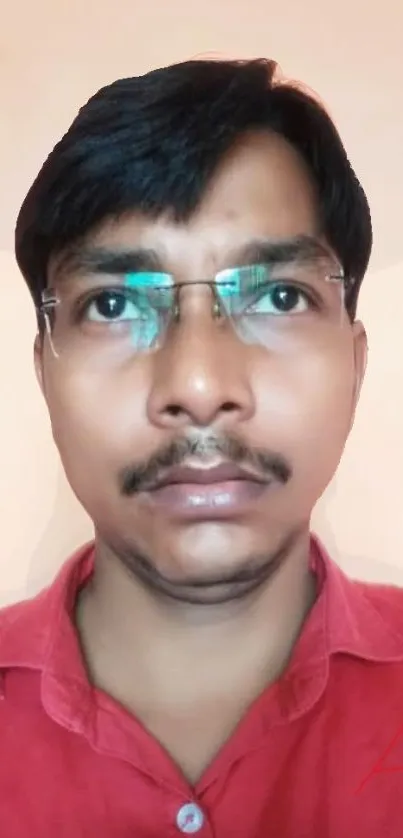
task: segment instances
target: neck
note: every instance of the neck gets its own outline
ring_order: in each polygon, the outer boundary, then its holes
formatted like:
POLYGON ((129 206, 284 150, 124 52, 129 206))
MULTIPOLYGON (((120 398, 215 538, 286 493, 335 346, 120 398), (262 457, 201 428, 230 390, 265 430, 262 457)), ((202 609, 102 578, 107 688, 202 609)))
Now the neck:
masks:
POLYGON ((241 706, 246 706, 269 684, 276 680, 285 668, 306 616, 315 598, 315 584, 309 569, 309 535, 305 532, 292 548, 277 572, 249 597, 218 605, 190 605, 156 597, 131 575, 117 557, 112 555, 104 545, 97 544, 95 570, 91 581, 81 594, 77 608, 77 624, 90 676, 93 682, 135 712, 153 702, 163 701, 164 706, 193 705, 218 699, 223 695, 237 695, 241 706))

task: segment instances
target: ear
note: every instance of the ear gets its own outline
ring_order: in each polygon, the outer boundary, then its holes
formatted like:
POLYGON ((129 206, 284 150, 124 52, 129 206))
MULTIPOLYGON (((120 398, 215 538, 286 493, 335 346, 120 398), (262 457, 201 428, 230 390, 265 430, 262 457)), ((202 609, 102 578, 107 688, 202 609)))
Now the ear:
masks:
POLYGON ((364 326, 360 321, 355 321, 352 327, 353 331, 353 341, 354 363, 355 377, 352 398, 352 420, 353 422, 361 391, 367 366, 368 348, 368 344, 367 337, 364 326))
POLYGON ((44 374, 43 359, 43 355, 44 343, 43 336, 38 332, 35 338, 34 345, 34 365, 36 377, 42 393, 46 400, 45 385, 44 374))

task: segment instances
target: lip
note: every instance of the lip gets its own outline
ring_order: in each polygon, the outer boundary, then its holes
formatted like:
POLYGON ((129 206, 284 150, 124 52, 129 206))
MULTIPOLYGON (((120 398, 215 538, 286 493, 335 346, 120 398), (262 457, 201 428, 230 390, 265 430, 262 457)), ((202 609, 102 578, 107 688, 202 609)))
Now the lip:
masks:
POLYGON ((229 464, 221 464, 214 467, 199 468, 187 466, 172 468, 159 480, 154 484, 153 489, 157 490, 169 485, 187 484, 192 485, 205 485, 205 486, 241 480, 246 480, 266 484, 267 480, 247 470, 235 465, 229 464))
POLYGON ((238 517, 247 511, 248 506, 257 501, 262 494, 274 481, 260 476, 232 464, 221 464, 214 467, 204 468, 182 467, 172 468, 149 490, 148 496, 153 504, 163 509, 171 516, 189 520, 219 520, 238 517))

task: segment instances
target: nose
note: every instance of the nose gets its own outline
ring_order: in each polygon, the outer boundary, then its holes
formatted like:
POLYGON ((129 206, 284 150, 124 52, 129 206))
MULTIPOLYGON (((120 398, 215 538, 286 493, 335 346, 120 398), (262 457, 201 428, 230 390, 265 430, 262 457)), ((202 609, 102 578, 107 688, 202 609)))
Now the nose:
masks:
POLYGON ((207 322, 196 322, 191 318, 187 325, 180 325, 173 336, 154 358, 153 380, 148 402, 148 412, 151 423, 163 429, 177 430, 188 427, 202 427, 229 428, 247 420, 254 414, 255 401, 247 364, 247 348, 239 345, 236 337, 217 327, 211 319, 207 322))

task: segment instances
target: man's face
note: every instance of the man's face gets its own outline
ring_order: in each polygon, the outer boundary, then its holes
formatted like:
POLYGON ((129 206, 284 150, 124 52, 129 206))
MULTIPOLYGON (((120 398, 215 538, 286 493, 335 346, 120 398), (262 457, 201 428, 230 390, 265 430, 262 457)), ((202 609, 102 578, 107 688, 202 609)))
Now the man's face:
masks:
MULTIPOLYGON (((304 165, 295 151, 276 135, 249 136, 225 159, 197 211, 187 223, 177 224, 167 215, 156 220, 137 213, 116 222, 108 222, 88 239, 86 244, 115 250, 154 250, 159 269, 181 283, 179 319, 171 324, 159 349, 119 354, 117 342, 104 343, 101 331, 88 332, 79 349, 54 357, 47 337, 43 347, 37 347, 37 368, 50 412, 54 436, 71 486, 96 526, 100 540, 114 550, 132 570, 155 587, 185 600, 210 601, 236 595, 257 583, 287 543, 308 524, 310 512, 336 470, 351 424, 365 364, 365 335, 360 324, 351 325, 341 304, 337 318, 317 311, 274 314, 261 341, 245 341, 231 324, 213 317, 212 291, 196 283, 238 263, 252 242, 287 240, 304 236, 320 239, 314 192, 304 165), (200 470, 222 465, 231 467, 227 475, 218 473, 216 485, 200 470), (198 469, 197 478, 180 470, 185 466, 198 469), (244 468, 245 474, 230 473, 235 466, 244 468)), ((106 277, 64 275, 55 259, 50 268, 49 283, 68 297, 79 287, 109 284, 106 277)), ((342 301, 341 287, 331 291, 342 301)))

